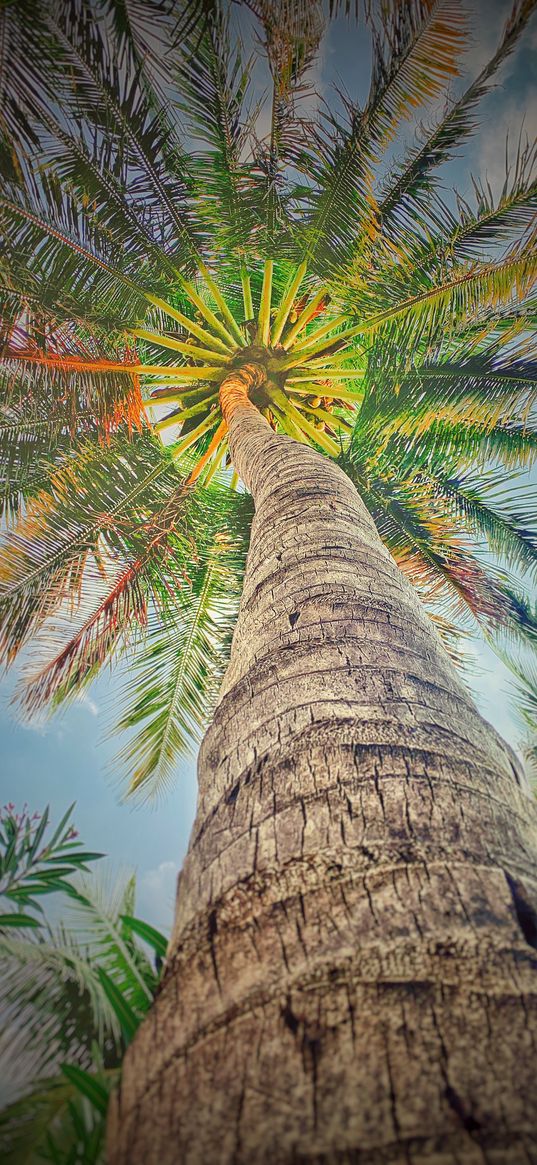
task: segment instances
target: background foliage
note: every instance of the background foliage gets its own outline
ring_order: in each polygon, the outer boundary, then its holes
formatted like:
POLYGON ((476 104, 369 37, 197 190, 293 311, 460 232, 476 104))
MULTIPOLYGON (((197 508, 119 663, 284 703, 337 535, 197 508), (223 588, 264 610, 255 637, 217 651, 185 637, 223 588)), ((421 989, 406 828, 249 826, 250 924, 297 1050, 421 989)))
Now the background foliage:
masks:
POLYGON ((30 816, 26 808, 18 814, 11 803, 3 808, 0 819, 0 896, 3 912, 0 918, 0 1009, 4 1020, 0 1044, 0 1068, 8 1100, 0 1116, 0 1153, 6 1165, 29 1165, 47 1161, 59 1165, 96 1165, 103 1161, 105 1124, 109 1095, 118 1078, 123 1053, 154 997, 167 944, 165 936, 135 916, 135 879, 131 875, 108 883, 89 870, 89 864, 103 855, 84 850, 71 823, 72 805, 56 829, 50 829, 48 810, 30 816), (54 910, 47 897, 59 893, 63 899, 62 923, 53 924, 54 910))

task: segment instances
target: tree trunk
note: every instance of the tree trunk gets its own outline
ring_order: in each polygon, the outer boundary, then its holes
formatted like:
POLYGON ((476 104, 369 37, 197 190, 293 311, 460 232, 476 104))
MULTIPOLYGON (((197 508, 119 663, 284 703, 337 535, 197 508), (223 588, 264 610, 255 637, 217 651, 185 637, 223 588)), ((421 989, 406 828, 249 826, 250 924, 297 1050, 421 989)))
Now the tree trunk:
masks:
POLYGON ((475 709, 407 580, 393 563, 356 491, 341 469, 310 449, 273 432, 245 395, 265 375, 261 366, 250 365, 231 377, 221 393, 235 466, 253 493, 256 508, 242 601, 229 667, 216 713, 200 750, 198 811, 178 891, 175 926, 162 989, 128 1054, 110 1122, 110 1165, 283 1165, 301 1162, 367 1165, 515 1165, 537 1162, 536 966, 537 904, 535 813, 517 759, 475 709))

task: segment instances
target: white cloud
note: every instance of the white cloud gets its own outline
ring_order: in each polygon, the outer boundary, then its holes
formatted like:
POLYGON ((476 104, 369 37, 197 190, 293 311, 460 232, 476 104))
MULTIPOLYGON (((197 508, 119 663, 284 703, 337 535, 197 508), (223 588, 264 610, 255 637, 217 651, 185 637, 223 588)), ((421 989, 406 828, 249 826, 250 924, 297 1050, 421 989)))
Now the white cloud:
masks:
POLYGON ((137 888, 137 914, 142 917, 152 925, 167 932, 172 928, 177 878, 179 867, 174 861, 168 860, 160 863, 156 868, 146 871, 139 880, 137 888))
POLYGON ((482 126, 479 140, 478 163, 474 170, 489 181, 494 192, 498 193, 505 181, 506 167, 506 140, 509 139, 509 160, 511 164, 515 161, 520 133, 524 142, 526 137, 531 144, 537 138, 537 106, 536 102, 526 104, 512 98, 482 126))
POLYGON ((94 717, 98 716, 99 712, 99 708, 95 701, 84 691, 78 694, 75 702, 83 707, 94 717))
POLYGON ((471 677, 470 684, 477 705, 482 714, 511 745, 517 752, 522 734, 515 715, 513 705, 513 677, 502 662, 485 643, 477 642, 467 646, 468 653, 473 655, 478 672, 471 677))

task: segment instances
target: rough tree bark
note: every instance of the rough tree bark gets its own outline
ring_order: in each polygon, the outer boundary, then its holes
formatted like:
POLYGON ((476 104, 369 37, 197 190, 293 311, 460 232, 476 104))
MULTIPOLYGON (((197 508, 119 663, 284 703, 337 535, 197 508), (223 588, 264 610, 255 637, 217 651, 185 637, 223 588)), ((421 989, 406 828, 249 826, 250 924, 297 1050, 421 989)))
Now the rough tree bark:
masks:
POLYGON ((310 449, 273 433, 245 393, 265 375, 255 362, 232 375, 222 391, 234 462, 253 494, 256 510, 240 614, 220 701, 199 755, 199 807, 178 891, 176 922, 162 990, 127 1055, 121 1087, 110 1121, 110 1165, 283 1165, 300 1162, 369 1165, 519 1165, 537 1162, 536 969, 537 914, 535 813, 512 751, 476 711, 411 588, 382 544, 354 487, 340 469, 310 449))

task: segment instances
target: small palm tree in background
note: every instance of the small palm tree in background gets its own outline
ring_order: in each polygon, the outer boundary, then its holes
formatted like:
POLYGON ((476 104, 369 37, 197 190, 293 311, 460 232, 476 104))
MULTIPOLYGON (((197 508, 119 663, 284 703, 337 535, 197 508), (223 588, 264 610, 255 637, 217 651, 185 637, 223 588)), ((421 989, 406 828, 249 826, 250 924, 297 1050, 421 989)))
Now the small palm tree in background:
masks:
POLYGON ((146 953, 148 945, 160 966, 166 946, 165 936, 134 916, 135 877, 121 877, 109 886, 89 872, 89 863, 104 856, 84 850, 71 823, 72 805, 54 831, 48 833, 49 811, 30 815, 26 809, 17 814, 12 804, 4 807, 0 819, 0 902, 7 911, 0 916, 0 1004, 3 1020, 0 1054, 2 1089, 0 1136, 2 1159, 8 1165, 46 1161, 59 1165, 80 1161, 92 1165, 103 1160, 105 1119, 110 1091, 118 1079, 123 1052, 153 1000, 159 976, 146 953), (54 925, 47 916, 42 899, 58 893, 64 896, 63 923, 54 925), (145 940, 145 951, 136 940, 145 940))
POLYGON ((529 779, 534 791, 537 777, 537 677, 534 660, 516 658, 511 655, 504 660, 516 677, 513 695, 514 712, 522 733, 521 746, 527 769, 529 779))
POLYGON ((373 51, 371 88, 363 107, 336 93, 330 108, 317 101, 311 77, 329 20, 346 13, 349 35, 357 36, 352 5, 255 0, 248 4, 61 0, 43 6, 24 1, 3 7, 2 170, 3 455, 5 535, 0 614, 4 660, 33 645, 21 701, 31 712, 72 698, 113 658, 127 671, 120 727, 130 731, 123 753, 132 791, 155 792, 216 713, 201 748, 199 813, 182 880, 166 982, 155 1011, 157 1051, 148 1025, 133 1046, 110 1138, 113 1161, 310 1160, 315 1153, 449 1148, 464 1161, 465 1144, 524 1144, 530 1073, 520 1072, 500 1111, 490 1076, 512 1077, 507 1061, 517 1025, 498 1018, 494 1044, 484 1049, 485 1016, 466 1010, 473 991, 492 1009, 503 991, 519 1017, 524 986, 512 987, 530 858, 532 819, 515 760, 477 715, 416 599, 417 592, 453 657, 460 657, 460 634, 477 629, 531 644, 536 632, 529 592, 537 560, 536 525, 512 479, 534 460, 535 156, 521 145, 499 196, 477 180, 470 200, 442 191, 438 172, 476 128, 476 108, 530 20, 533 0, 516 0, 494 56, 459 97, 448 92, 467 38, 466 14, 455 0, 394 0, 369 13, 373 51), (495 993, 484 980, 478 951, 510 928, 495 993), (393 994, 373 1008, 367 986, 395 980, 415 985, 410 1003, 393 994), (432 125, 403 144, 404 125, 427 106, 432 125), (454 950, 459 995, 452 999, 441 951, 454 950), (482 1059, 460 1053, 462 1029, 470 1050, 483 1045, 482 1059), (420 1083, 408 1084, 407 1055, 413 1055, 420 1083), (243 18, 252 56, 245 53, 236 26, 243 18))

